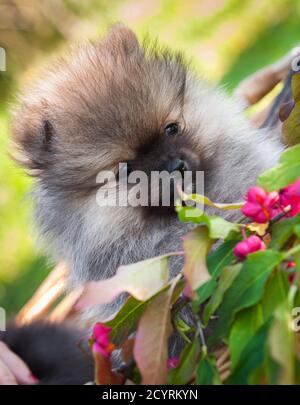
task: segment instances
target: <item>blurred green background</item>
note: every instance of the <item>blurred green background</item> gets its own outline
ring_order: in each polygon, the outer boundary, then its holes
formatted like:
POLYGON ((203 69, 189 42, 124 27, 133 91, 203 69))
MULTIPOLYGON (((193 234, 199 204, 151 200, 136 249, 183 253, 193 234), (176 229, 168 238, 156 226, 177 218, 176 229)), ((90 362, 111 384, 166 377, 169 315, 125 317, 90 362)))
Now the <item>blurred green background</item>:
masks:
POLYGON ((37 247, 36 234, 32 224, 30 199, 25 196, 30 187, 31 182, 9 157, 9 133, 10 111, 19 88, 34 79, 40 67, 51 64, 51 58, 58 53, 63 52, 67 46, 88 38, 96 38, 104 33, 108 25, 118 21, 123 21, 135 30, 140 38, 146 35, 159 38, 162 43, 184 50, 194 60, 193 67, 209 79, 222 83, 229 93, 240 80, 254 71, 282 56, 300 41, 300 2, 295 0, 106 0, 0 0, 0 46, 6 50, 7 62, 7 72, 0 72, 0 305, 6 308, 9 314, 15 313, 30 296, 47 273, 50 267, 37 247))

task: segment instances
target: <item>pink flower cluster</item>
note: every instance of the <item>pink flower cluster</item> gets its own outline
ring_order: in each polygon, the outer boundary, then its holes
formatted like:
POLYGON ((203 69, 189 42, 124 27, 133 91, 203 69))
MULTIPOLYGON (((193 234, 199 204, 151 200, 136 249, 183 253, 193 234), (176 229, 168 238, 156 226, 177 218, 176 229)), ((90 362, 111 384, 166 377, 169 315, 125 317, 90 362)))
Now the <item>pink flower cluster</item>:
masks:
POLYGON ((286 187, 279 192, 280 203, 282 207, 285 207, 290 206, 290 211, 286 215, 291 217, 297 215, 300 211, 300 180, 299 178, 296 182, 286 187))
POLYGON ((279 194, 276 192, 268 193, 261 187, 256 186, 250 188, 247 193, 246 198, 246 202, 242 208, 242 211, 245 216, 250 218, 254 221, 258 223, 265 223, 267 222, 279 213, 278 205, 279 199, 279 194))
POLYGON ((105 357, 109 358, 111 354, 115 347, 110 341, 109 336, 110 331, 111 332, 112 328, 104 325, 100 323, 96 323, 93 328, 93 334, 91 339, 93 343, 92 344, 92 350, 96 352, 100 353, 105 357))
POLYGON ((294 216, 300 212, 300 178, 296 182, 286 187, 278 192, 267 193, 263 188, 256 186, 249 189, 246 196, 246 201, 242 209, 243 214, 258 223, 266 223, 277 215, 281 213, 285 210, 287 211, 286 216, 294 216))
MULTIPOLYGON (((263 188, 256 186, 249 189, 245 198, 246 201, 242 208, 242 211, 245 216, 260 224, 268 222, 279 214, 284 213, 288 218, 297 215, 300 211, 300 178, 296 182, 291 184, 278 192, 266 192, 263 188)), ((243 260, 251 253, 261 250, 265 250, 266 246, 262 239, 255 235, 249 237, 238 243, 234 249, 234 254, 239 260, 243 260)))

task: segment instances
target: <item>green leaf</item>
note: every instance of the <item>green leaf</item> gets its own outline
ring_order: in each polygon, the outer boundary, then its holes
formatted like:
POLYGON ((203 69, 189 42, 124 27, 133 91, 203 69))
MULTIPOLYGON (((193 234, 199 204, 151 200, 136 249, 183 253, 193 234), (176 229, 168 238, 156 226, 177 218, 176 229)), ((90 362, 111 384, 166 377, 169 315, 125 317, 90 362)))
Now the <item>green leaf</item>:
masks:
POLYGON ((296 145, 283 153, 280 159, 278 164, 273 168, 265 172, 259 176, 258 180, 258 184, 264 188, 269 191, 275 191, 280 189, 296 181, 300 176, 300 145, 296 145))
POLYGON ((274 320, 270 332, 269 341, 271 358, 277 362, 280 366, 277 384, 295 384, 295 367, 296 363, 295 354, 295 346, 296 332, 291 328, 292 322, 292 309, 285 300, 275 312, 274 320))
POLYGON ((207 355, 204 355, 201 359, 198 365, 196 372, 196 384, 199 385, 210 385, 221 384, 221 383, 218 371, 215 363, 215 359, 214 358, 207 355))
POLYGON ((262 310, 260 305, 256 305, 249 308, 243 310, 238 313, 231 328, 229 338, 229 347, 231 363, 231 370, 234 370, 238 364, 241 354, 243 350, 263 322, 262 310))
POLYGON ((151 299, 147 301, 139 301, 132 297, 129 297, 119 311, 112 320, 105 323, 105 325, 112 327, 112 331, 110 333, 110 337, 112 341, 115 345, 120 345, 131 333, 135 331, 138 323, 139 319, 145 310, 148 304, 151 299))
POLYGON ((283 220, 272 225, 271 233, 272 237, 271 242, 269 247, 274 250, 280 250, 294 233, 297 234, 297 229, 296 225, 300 225, 300 214, 297 215, 297 216, 283 220))
POLYGON ((193 301, 192 306, 194 312, 198 312, 199 308, 200 305, 208 299, 213 293, 217 287, 217 282, 216 278, 211 278, 208 282, 204 283, 197 291, 197 294, 193 301))
POLYGON ((219 310, 220 317, 215 330, 211 339, 214 341, 217 337, 222 337, 227 334, 230 325, 238 311, 256 304, 261 298, 263 294, 266 281, 273 270, 283 259, 283 255, 278 252, 270 250, 266 250, 250 254, 244 263, 242 269, 237 276, 229 289, 225 294, 222 305, 219 310))
POLYGON ((207 263, 209 272, 213 277, 218 277, 222 270, 236 259, 233 253, 233 249, 239 239, 234 240, 226 241, 216 248, 214 252, 210 253, 207 259, 207 263))
POLYGON ((168 384, 177 385, 183 385, 188 383, 191 379, 193 375, 196 366, 198 362, 201 350, 201 346, 200 343, 199 338, 194 338, 192 342, 185 347, 181 354, 180 359, 179 365, 175 368, 170 371, 168 379, 168 384))
POLYGON ((212 239, 225 239, 229 237, 232 233, 236 233, 240 232, 240 227, 237 223, 232 223, 218 216, 209 216, 197 208, 184 206, 185 207, 177 207, 178 216, 181 222, 191 222, 197 224, 202 224, 207 226, 209 230, 209 237, 212 239), (193 214, 191 217, 191 212, 193 214))
POLYGON ((231 365, 233 370, 236 367, 241 353, 243 349, 250 339, 261 325, 267 321, 273 316, 276 309, 287 297, 289 287, 287 281, 287 277, 282 269, 271 274, 266 284, 263 296, 259 304, 243 310, 239 312, 236 316, 229 335, 229 348, 231 356, 231 365))
POLYGON ((280 159, 280 163, 285 164, 293 164, 298 162, 299 161, 300 145, 296 145, 296 146, 289 148, 281 155, 280 159))
MULTIPOLYGON (((294 232, 298 239, 299 237, 300 239, 300 224, 296 225, 294 228, 294 232)), ((300 220, 299 221, 300 223, 300 220)))
POLYGON ((203 211, 196 207, 177 205, 176 208, 177 213, 178 217, 181 222, 189 222, 197 224, 201 224, 201 219, 204 213, 203 211))
POLYGON ((208 227, 210 232, 209 235, 212 239, 225 239, 229 237, 229 236, 232 232, 236 233, 240 232, 240 227, 238 224, 232 223, 218 216, 210 216, 206 223, 208 227))
POLYGON ((266 355, 266 345, 268 334, 271 324, 271 320, 270 320, 261 326, 257 332, 249 341, 243 350, 240 356, 239 361, 234 371, 230 376, 226 382, 226 384, 231 384, 235 385, 240 384, 247 384, 252 373, 264 362, 266 355))
MULTIPOLYGON (((112 327, 112 331, 110 333, 110 337, 112 341, 116 346, 120 346, 128 337, 132 333, 136 330, 138 322, 140 318, 150 302, 158 295, 163 291, 167 290, 169 287, 169 285, 163 289, 155 295, 146 301, 141 301, 137 300, 133 297, 129 297, 122 306, 114 317, 114 318, 106 322, 105 325, 112 327)), ((174 291, 172 299, 172 304, 177 300, 182 292, 185 284, 184 280, 180 280, 177 284, 174 291)))
POLYGON ((202 285, 197 291, 197 296, 192 306, 195 307, 195 310, 205 301, 210 297, 215 290, 217 286, 217 279, 222 270, 231 263, 232 263, 235 258, 233 254, 233 249, 236 244, 236 240, 231 240, 225 242, 221 245, 212 253, 208 255, 207 262, 208 270, 212 277, 209 281, 202 285))
POLYGON ((205 307, 203 317, 204 323, 206 326, 210 318, 214 313, 219 306, 221 305, 223 297, 225 293, 231 285, 234 280, 242 268, 242 264, 240 263, 224 268, 221 274, 219 279, 217 288, 208 302, 205 307))
POLYGON ((261 305, 263 313, 263 317, 266 322, 271 316, 273 316, 276 309, 286 299, 288 294, 289 286, 287 279, 287 275, 284 270, 280 269, 278 271, 274 272, 267 281, 265 290, 261 301, 261 305))

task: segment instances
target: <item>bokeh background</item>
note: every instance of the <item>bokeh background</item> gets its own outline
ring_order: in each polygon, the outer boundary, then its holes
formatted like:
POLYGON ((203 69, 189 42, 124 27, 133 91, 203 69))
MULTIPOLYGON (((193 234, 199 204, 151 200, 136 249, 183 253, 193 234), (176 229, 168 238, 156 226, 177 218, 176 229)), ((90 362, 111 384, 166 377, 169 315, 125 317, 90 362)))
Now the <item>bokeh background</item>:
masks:
POLYGON ((36 233, 32 225, 32 209, 30 200, 26 195, 30 187, 31 182, 9 157, 9 133, 10 111, 19 89, 26 83, 34 80, 40 68, 51 63, 52 58, 57 54, 62 52, 71 44, 75 44, 86 39, 93 39, 103 35, 108 25, 118 21, 123 21, 135 30, 141 39, 145 36, 156 37, 164 44, 184 50, 188 56, 192 58, 194 68, 209 79, 221 83, 229 93, 247 75, 281 57, 300 41, 300 0, 95 0, 0 0, 0 46, 6 50, 7 62, 7 72, 0 72, 0 306, 6 308, 9 314, 15 313, 29 297, 49 271, 51 267, 36 246, 36 233))

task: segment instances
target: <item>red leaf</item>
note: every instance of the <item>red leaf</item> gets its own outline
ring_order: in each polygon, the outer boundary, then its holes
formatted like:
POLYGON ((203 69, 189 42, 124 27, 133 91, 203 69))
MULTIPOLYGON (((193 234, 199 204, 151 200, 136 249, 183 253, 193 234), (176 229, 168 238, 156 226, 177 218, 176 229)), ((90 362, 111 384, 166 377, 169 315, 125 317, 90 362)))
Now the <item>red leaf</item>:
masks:
POLYGON ((169 289, 161 293, 150 303, 140 320, 135 341, 134 350, 134 356, 142 377, 142 384, 165 384, 167 380, 168 368, 167 370, 168 352, 168 340, 172 331, 171 318, 170 314, 172 298, 176 285, 180 278, 180 274, 173 281, 169 289))
POLYGON ((192 291, 194 291, 200 287, 203 284, 208 281, 211 277, 207 269, 206 258, 210 248, 212 244, 212 241, 209 237, 209 232, 206 226, 202 226, 196 228, 187 234, 184 238, 183 244, 185 253, 185 262, 183 272, 187 280, 189 286, 192 291))
POLYGON ((100 353, 96 351, 93 351, 93 354, 95 362, 95 376, 96 384, 99 385, 116 385, 123 384, 125 379, 123 376, 116 374, 111 371, 112 365, 111 367, 111 362, 109 357, 105 357, 100 353))

